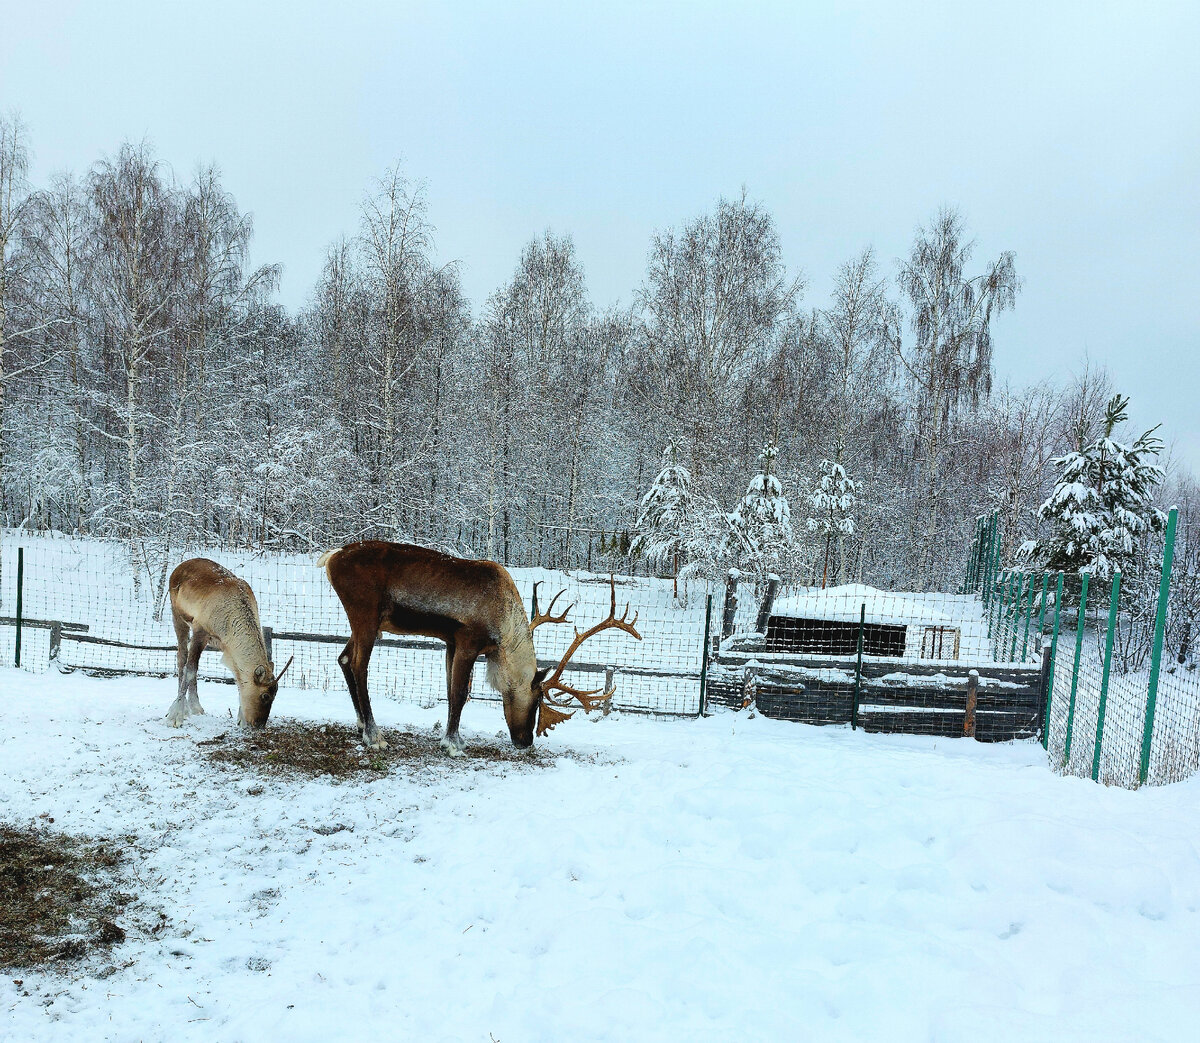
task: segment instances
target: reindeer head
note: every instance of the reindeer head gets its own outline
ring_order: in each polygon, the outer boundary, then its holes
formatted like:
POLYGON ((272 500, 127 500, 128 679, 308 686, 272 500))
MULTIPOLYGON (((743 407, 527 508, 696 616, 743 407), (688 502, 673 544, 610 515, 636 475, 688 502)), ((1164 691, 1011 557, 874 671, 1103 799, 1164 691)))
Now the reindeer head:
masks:
POLYGON ((535 728, 538 724, 540 708, 542 704, 543 683, 549 669, 536 669, 524 678, 514 677, 512 686, 502 689, 503 709, 512 742, 519 750, 532 747, 535 728))
MULTIPOLYGON (((585 641, 605 630, 618 629, 641 641, 641 635, 636 629, 637 613, 629 620, 629 604, 619 618, 616 614, 615 578, 610 577, 611 602, 609 616, 581 633, 576 627, 574 638, 556 668, 535 670, 529 684, 529 696, 520 700, 512 699, 514 712, 510 717, 509 698, 505 698, 505 712, 514 744, 523 748, 532 744, 536 724, 536 735, 542 735, 574 715, 567 710, 582 707, 587 712, 613 695, 612 691, 605 692, 603 687, 592 690, 581 690, 563 683, 561 677, 572 657, 585 641), (572 698, 578 706, 571 707, 572 698)), ((529 624, 531 634, 541 623, 564 623, 573 605, 569 605, 558 617, 553 614, 554 605, 565 591, 560 591, 551 601, 544 612, 539 613, 529 624)))
POLYGON ((264 727, 267 722, 273 702, 277 694, 279 681, 290 666, 294 657, 291 657, 279 673, 275 675, 273 664, 269 663, 257 666, 249 679, 238 678, 239 698, 239 714, 238 721, 256 729, 264 727))

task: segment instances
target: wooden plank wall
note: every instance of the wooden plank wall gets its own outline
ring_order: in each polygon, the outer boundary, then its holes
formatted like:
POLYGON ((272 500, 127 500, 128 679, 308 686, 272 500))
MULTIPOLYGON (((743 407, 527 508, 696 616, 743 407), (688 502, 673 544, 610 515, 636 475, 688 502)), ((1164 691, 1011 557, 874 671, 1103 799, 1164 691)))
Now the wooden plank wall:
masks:
MULTIPOLYGON (((795 658, 786 664, 736 656, 721 656, 707 689, 709 702, 741 708, 749 695, 763 716, 812 724, 849 724, 854 693, 854 664, 843 659, 795 658), (821 676, 803 676, 806 671, 820 672, 821 676)), ((864 660, 858 720, 865 731, 961 737, 964 732, 969 666, 949 663, 922 664, 864 660), (888 674, 907 674, 905 680, 884 681, 888 674)), ((981 741, 1003 741, 1034 736, 1040 731, 1044 702, 1038 667, 980 666, 974 736, 981 741)))

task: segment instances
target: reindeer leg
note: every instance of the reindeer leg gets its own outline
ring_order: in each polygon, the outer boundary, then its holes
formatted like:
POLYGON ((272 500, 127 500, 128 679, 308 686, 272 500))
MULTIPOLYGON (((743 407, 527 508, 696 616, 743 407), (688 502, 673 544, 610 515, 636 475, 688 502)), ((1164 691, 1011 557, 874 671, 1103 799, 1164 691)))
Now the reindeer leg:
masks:
POLYGON ((368 668, 373 645, 362 645, 355 643, 350 654, 355 683, 358 695, 358 703, 363 722, 363 741, 367 747, 381 749, 386 748, 388 744, 381 736, 374 720, 370 704, 367 683, 368 668))
POLYGON ((364 731, 365 722, 361 708, 354 672, 351 666, 351 656, 353 645, 353 638, 345 647, 337 659, 344 675, 357 719, 357 726, 360 733, 364 731))
POLYGON ((449 737, 451 732, 453 713, 452 708, 454 704, 453 671, 456 644, 452 636, 446 640, 446 684, 448 704, 448 713, 446 730, 440 742, 442 749, 448 752, 452 752, 452 745, 449 737))
POLYGON ((198 697, 198 668, 201 655, 209 641, 209 635, 198 628, 194 628, 185 671, 188 693, 187 710, 188 714, 205 714, 198 697))
POLYGON ((187 679, 186 666, 190 627, 177 613, 173 611, 173 621, 177 639, 177 665, 178 687, 177 696, 165 715, 174 727, 180 727, 188 714, 186 696, 188 684, 187 679))
POLYGON ((477 655, 477 649, 469 644, 464 648, 455 652, 449 684, 449 709, 446 735, 442 743, 443 747, 450 755, 455 757, 463 755, 463 744, 459 735, 459 727, 461 714, 469 693, 471 676, 477 655))

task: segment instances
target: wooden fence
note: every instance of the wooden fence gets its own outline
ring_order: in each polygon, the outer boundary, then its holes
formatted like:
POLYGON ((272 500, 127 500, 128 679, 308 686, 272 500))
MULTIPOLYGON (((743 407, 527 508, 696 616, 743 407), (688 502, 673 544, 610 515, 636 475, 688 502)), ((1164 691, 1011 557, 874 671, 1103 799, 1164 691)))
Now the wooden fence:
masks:
POLYGON ((1039 735, 1043 725, 1047 671, 1044 665, 993 664, 976 667, 952 662, 922 663, 893 658, 816 657, 767 654, 754 650, 723 650, 710 667, 706 696, 710 702, 737 707, 754 705, 764 716, 812 724, 848 724, 875 732, 896 732, 953 737, 972 736, 981 741, 1002 741, 1039 735))

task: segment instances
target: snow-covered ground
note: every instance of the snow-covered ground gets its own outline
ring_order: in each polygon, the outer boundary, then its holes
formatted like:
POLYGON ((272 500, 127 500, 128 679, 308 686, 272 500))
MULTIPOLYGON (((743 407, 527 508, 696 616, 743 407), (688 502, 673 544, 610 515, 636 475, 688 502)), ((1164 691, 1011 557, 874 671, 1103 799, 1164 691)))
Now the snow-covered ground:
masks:
MULTIPOLYGON (((173 731, 161 717, 173 695, 173 680, 105 680, 0 670, 0 819, 20 824, 51 814, 55 830, 138 837, 141 896, 173 921, 159 937, 132 935, 111 957, 135 962, 104 979, 25 972, 0 978, 0 1039, 323 1040, 366 1037, 431 1040, 692 1039, 1190 1039, 1200 1012, 1200 781, 1130 792, 1052 774, 1040 746, 863 734, 724 714, 701 720, 663 721, 625 715, 561 725, 543 746, 597 754, 594 762, 565 758, 542 770, 454 761, 408 774, 400 764, 381 780, 285 780, 214 768, 196 741, 229 729, 233 688, 201 686, 209 714, 173 731)), ((290 689, 279 694, 274 717, 350 721, 347 695, 290 689)), ((383 728, 429 728, 445 711, 380 700, 376 711, 383 728)), ((491 736, 503 727, 497 706, 471 701, 463 730, 491 736)))

